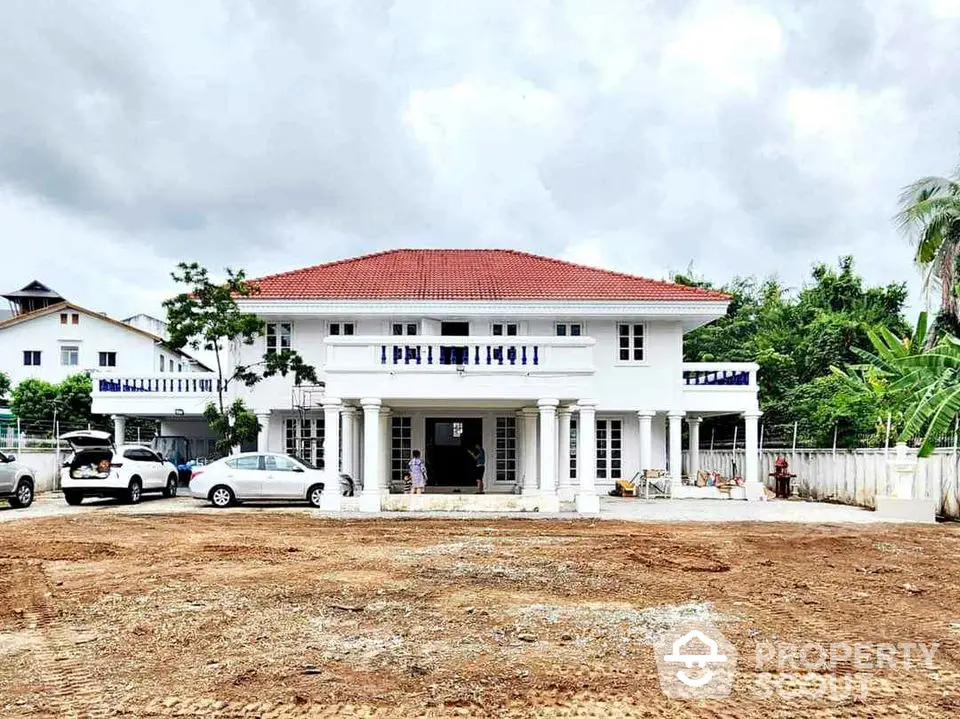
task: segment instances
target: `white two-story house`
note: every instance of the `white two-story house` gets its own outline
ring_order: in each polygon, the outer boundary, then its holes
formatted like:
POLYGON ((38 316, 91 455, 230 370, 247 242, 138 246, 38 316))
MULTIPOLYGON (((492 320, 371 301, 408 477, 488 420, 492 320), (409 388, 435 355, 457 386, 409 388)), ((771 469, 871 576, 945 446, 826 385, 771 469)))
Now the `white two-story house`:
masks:
MULTIPOLYGON (((262 427, 258 450, 295 453, 362 479, 361 509, 379 511, 389 488, 401 480, 412 451, 419 448, 427 463, 430 492, 472 492, 475 448, 486 450, 485 492, 522 494, 542 510, 556 509, 561 501, 575 501, 580 512, 598 511, 598 494, 646 469, 668 469, 673 497, 694 496, 701 488, 683 484, 683 425, 688 424, 689 476, 697 475, 700 418, 721 413, 743 416, 745 448, 743 497, 762 495, 757 459, 758 439, 757 367, 753 364, 692 364, 683 362, 683 334, 724 315, 729 299, 720 293, 583 266, 511 250, 393 250, 255 279, 260 293, 238 302, 267 321, 267 332, 256 345, 233 348, 233 362, 254 363, 265 353, 292 348, 318 369, 321 386, 294 387, 291 378, 274 377, 237 392, 257 414, 262 427)), ((94 397, 112 412, 144 413, 181 421, 197 416, 211 396, 190 385, 173 389, 141 376, 139 393, 94 397)))

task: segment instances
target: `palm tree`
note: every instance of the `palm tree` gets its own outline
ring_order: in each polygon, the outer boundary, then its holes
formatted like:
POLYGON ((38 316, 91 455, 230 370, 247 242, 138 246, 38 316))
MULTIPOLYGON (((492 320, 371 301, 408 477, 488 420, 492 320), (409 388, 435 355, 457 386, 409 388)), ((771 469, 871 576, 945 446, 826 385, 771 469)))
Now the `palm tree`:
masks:
MULTIPOLYGON (((960 259, 960 171, 953 177, 924 177, 904 188, 899 199, 900 210, 895 219, 901 230, 910 237, 916 248, 915 261, 923 272, 924 290, 929 295, 931 288, 938 287, 940 291, 940 310, 937 320, 942 329, 955 332, 960 325, 958 321, 956 285, 958 259, 960 259)), ((935 340, 932 335, 926 339, 929 348, 935 340)))

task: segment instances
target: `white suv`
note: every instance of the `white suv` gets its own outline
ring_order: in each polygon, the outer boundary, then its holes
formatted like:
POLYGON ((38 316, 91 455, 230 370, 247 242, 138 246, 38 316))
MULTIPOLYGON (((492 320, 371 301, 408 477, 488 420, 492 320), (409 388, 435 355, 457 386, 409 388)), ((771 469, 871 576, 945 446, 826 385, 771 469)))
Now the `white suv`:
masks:
POLYGON ((136 445, 114 447, 109 432, 87 430, 67 433, 59 438, 70 443, 74 451, 74 457, 61 469, 61 486, 66 502, 71 505, 79 505, 85 497, 113 497, 132 503, 139 502, 144 492, 160 492, 168 498, 177 495, 178 474, 175 466, 147 447, 136 445))

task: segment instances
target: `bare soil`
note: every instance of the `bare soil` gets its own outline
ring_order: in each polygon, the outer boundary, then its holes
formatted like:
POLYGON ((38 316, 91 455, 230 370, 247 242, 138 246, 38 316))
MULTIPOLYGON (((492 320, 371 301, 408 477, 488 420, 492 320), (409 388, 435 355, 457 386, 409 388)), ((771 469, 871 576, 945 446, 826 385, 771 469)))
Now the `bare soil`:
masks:
MULTIPOLYGON (((612 522, 513 520, 316 520, 305 514, 228 512, 223 514, 144 516, 93 513, 0 525, 0 715, 14 717, 483 717, 948 717, 960 710, 960 527, 787 525, 783 524, 635 524, 612 522), (939 643, 934 665, 875 670, 864 698, 767 697, 755 689, 758 675, 778 668, 755 662, 757 642, 939 643), (731 698, 695 703, 670 701, 660 692, 651 640, 673 620, 704 617, 716 622, 741 655, 731 698)), ((838 676, 850 671, 841 666, 823 671, 838 676)))

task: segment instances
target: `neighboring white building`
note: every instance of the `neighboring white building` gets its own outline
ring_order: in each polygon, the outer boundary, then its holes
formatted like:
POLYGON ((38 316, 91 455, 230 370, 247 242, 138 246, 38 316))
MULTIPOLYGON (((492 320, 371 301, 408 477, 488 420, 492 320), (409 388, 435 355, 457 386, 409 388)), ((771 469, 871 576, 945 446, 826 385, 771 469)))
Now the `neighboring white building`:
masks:
POLYGON ((71 375, 86 371, 96 371, 100 380, 107 382, 111 375, 187 373, 194 368, 200 371, 210 370, 181 352, 166 346, 160 337, 66 301, 62 301, 34 311, 18 314, 0 323, 0 370, 8 374, 14 386, 26 378, 37 378, 56 383, 71 375))
MULTIPOLYGON (((389 483, 400 479, 413 448, 424 452, 434 491, 470 492, 468 445, 480 444, 487 451, 486 491, 509 493, 518 487, 543 510, 575 497, 580 511, 596 511, 599 493, 645 469, 669 469, 673 496, 696 496, 703 489, 682 484, 682 428, 686 422, 692 442, 690 476, 696 476, 700 418, 733 413, 744 417, 744 497, 759 497, 757 366, 749 363, 693 364, 683 362, 683 334, 724 315, 729 299, 720 293, 596 269, 510 250, 394 250, 256 279, 260 292, 238 303, 268 321, 266 335, 253 345, 232 348, 231 364, 257 362, 264 353, 292 348, 317 369, 323 386, 294 388, 290 378, 273 378, 235 392, 258 414, 262 427, 259 450, 301 452, 320 462, 331 463, 331 448, 342 471, 364 480, 363 509, 378 510, 389 483)), ((193 423, 213 394, 205 388, 171 387, 142 376, 129 378, 146 388, 133 391, 95 391, 94 410, 101 413, 140 414, 193 423)))
POLYGON ((141 313, 124 319, 123 318, 122 322, 135 328, 143 330, 159 337, 165 341, 169 340, 169 331, 168 324, 164 321, 160 319, 144 313, 141 313))

